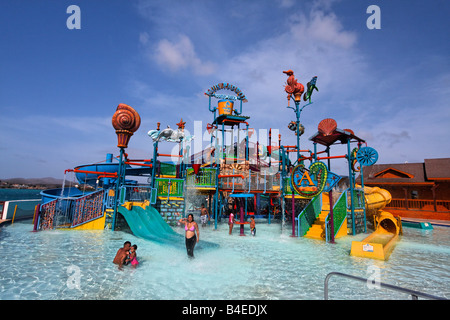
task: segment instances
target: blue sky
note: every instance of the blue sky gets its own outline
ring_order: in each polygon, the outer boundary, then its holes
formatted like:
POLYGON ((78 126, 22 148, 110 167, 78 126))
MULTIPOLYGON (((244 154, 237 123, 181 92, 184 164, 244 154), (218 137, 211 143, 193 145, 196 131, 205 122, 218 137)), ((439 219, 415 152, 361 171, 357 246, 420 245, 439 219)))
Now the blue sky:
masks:
MULTIPOLYGON (((194 132, 194 121, 201 121, 204 127, 213 120, 208 108, 208 100, 202 93, 218 82, 230 82, 240 88, 250 101, 244 105, 243 114, 250 116, 249 124, 254 128, 280 130, 283 144, 294 144, 295 137, 286 125, 296 117, 287 105, 284 87, 286 76, 282 70, 293 69, 297 79, 304 84, 317 74, 319 91, 313 94, 313 104, 303 110, 301 120, 306 129, 301 139, 302 148, 313 149, 310 138, 323 118, 334 118, 341 129, 351 129, 379 153, 378 163, 422 162, 426 158, 449 157, 450 111, 448 104, 450 100, 450 2, 443 0, 420 1, 344 0, 301 1, 297 0, 196 1, 94 0, 50 0, 30 1, 1 1, 0 8, 0 118, 0 178, 64 177, 64 170, 83 164, 102 161, 107 153, 118 155, 117 142, 111 119, 119 102, 129 104, 141 114, 141 127, 132 137, 127 151, 132 158, 150 158, 153 146, 146 132, 156 127, 156 122, 173 127, 183 118, 189 131, 194 132), (73 3, 81 8, 81 30, 68 30, 66 8, 73 3), (373 3, 381 8, 381 29, 368 29, 366 8, 373 3)), ((347 164, 344 159, 332 163, 332 171, 346 175, 347 164)), ((332 155, 346 154, 346 149, 336 145, 331 151, 332 155)), ((165 142, 160 148, 170 150, 175 145, 165 142)))

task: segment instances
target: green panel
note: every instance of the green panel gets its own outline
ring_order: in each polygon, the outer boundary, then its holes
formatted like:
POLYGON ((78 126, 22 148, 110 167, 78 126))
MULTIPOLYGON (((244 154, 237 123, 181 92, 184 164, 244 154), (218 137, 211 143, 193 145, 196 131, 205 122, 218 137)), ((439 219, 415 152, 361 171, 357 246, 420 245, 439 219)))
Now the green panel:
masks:
MULTIPOLYGON (((285 194, 292 194, 291 179, 290 177, 286 177, 284 178, 285 194)), ((299 193, 295 190, 294 189, 294 194, 297 195, 299 195, 299 193)))
POLYGON ((193 169, 191 168, 190 168, 186 170, 187 174, 186 180, 187 186, 194 187, 215 187, 216 183, 216 169, 212 168, 201 168, 196 176, 193 169))
POLYGON ((317 195, 319 196, 314 197, 306 207, 301 212, 298 217, 298 236, 304 236, 308 231, 314 222, 321 212, 321 198, 322 194, 317 195))
POLYGON ((160 174, 163 175, 176 175, 176 165, 170 163, 166 163, 162 162, 158 165, 160 165, 160 174))
POLYGON ((155 185, 158 191, 158 196, 167 197, 167 196, 174 197, 182 197, 184 196, 183 189, 184 183, 184 179, 166 178, 156 178, 155 181, 155 185))
POLYGON ((119 193, 119 203, 121 204, 125 203, 126 199, 126 187, 121 187, 119 193))
POLYGON ((157 188, 152 188, 151 191, 151 197, 150 202, 151 204, 155 204, 157 200, 157 194, 158 196, 157 192, 158 194, 157 190, 158 192, 157 188))
MULTIPOLYGON (((334 236, 337 234, 342 224, 347 217, 346 196, 347 192, 343 192, 345 193, 342 193, 338 200, 334 205, 333 203, 333 212, 334 232, 334 236)), ((331 225, 329 222, 330 216, 328 216, 326 221, 327 229, 327 233, 326 233, 328 237, 327 241, 331 240, 331 225)))

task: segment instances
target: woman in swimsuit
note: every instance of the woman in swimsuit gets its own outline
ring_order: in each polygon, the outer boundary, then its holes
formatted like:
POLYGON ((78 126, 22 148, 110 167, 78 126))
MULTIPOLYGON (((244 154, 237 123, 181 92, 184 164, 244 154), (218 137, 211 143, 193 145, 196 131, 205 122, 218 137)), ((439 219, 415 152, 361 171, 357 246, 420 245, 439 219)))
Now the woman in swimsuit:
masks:
POLYGON ((193 252, 194 250, 195 244, 199 242, 199 231, 197 223, 195 222, 192 214, 189 214, 187 219, 183 218, 179 220, 180 223, 184 223, 186 232, 185 234, 186 240, 185 238, 187 253, 189 257, 190 258, 194 258, 193 252), (197 237, 196 235, 197 232, 197 237))

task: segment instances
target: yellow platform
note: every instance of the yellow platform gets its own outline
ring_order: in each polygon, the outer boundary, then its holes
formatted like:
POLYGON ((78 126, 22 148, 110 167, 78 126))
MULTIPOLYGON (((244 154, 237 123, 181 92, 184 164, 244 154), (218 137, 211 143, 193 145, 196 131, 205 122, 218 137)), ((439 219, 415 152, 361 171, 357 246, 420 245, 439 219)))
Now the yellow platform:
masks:
POLYGON ((352 243, 350 255, 381 260, 387 260, 392 252, 398 240, 400 234, 402 233, 401 220, 396 218, 388 212, 384 211, 380 211, 374 218, 375 231, 362 241, 353 241, 352 243))
POLYGON ((105 227, 106 212, 103 216, 89 222, 85 223, 73 228, 75 230, 103 230, 105 227))

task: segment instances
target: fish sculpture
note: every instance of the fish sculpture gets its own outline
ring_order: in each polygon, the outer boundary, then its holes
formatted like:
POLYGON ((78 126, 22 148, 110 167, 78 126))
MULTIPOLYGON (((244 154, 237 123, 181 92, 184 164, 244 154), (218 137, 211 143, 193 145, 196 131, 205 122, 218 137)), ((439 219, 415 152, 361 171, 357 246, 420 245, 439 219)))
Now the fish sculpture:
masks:
POLYGON ((152 140, 156 142, 163 141, 173 142, 178 143, 184 140, 184 141, 189 142, 195 137, 193 136, 186 137, 186 136, 183 129, 178 129, 176 130, 172 129, 168 124, 167 128, 162 130, 163 131, 155 130, 151 130, 147 133, 152 139, 152 140))
POLYGON ((318 89, 316 86, 317 76, 314 76, 311 80, 311 81, 307 83, 307 90, 304 95, 303 97, 304 101, 310 100, 309 101, 311 104, 311 97, 314 89, 318 91, 318 89))

